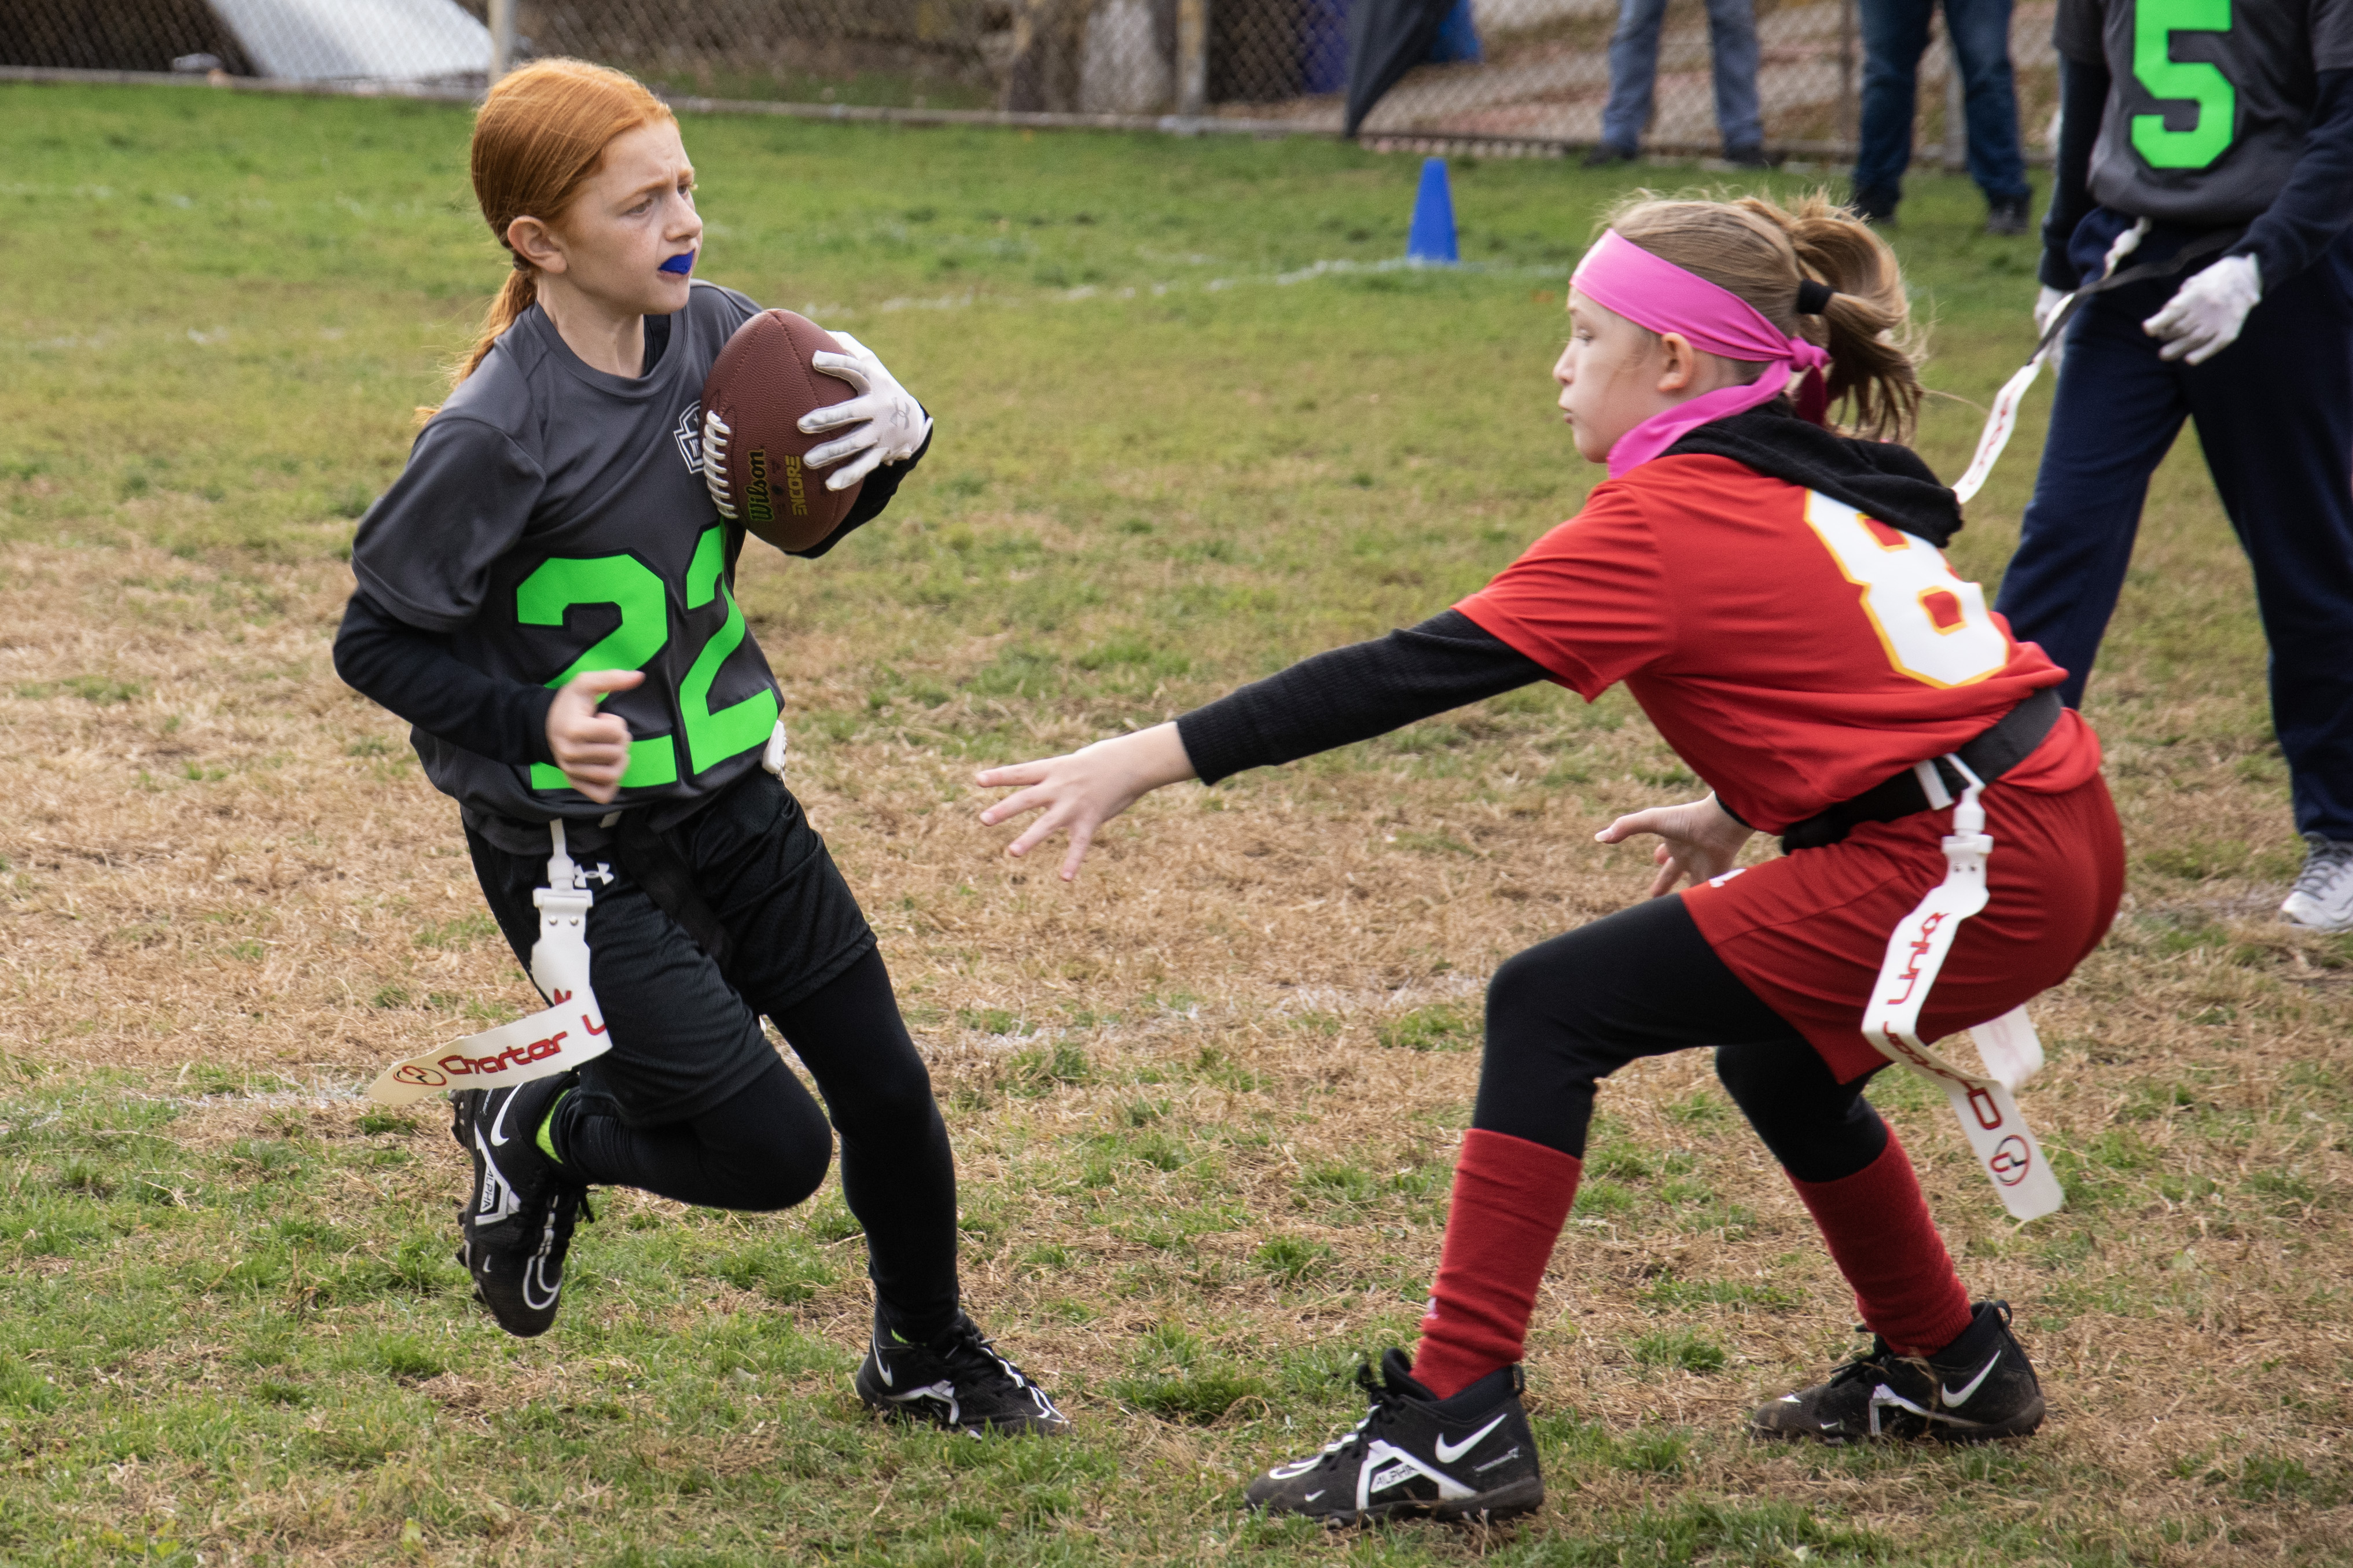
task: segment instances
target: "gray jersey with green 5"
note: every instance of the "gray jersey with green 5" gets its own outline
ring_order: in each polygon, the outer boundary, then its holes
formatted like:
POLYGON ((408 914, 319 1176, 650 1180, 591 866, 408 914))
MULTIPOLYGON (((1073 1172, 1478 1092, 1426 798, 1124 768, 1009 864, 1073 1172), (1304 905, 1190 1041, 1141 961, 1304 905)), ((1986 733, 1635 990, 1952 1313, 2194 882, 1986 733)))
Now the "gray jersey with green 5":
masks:
MULTIPOLYGON (((647 321, 649 373, 630 379, 595 371, 572 353, 541 309, 527 310, 419 434, 405 471, 360 523, 352 561, 360 587, 401 621, 449 636, 456 657, 491 676, 553 687, 591 669, 642 669, 645 682, 603 704, 629 722, 633 744, 618 805, 652 805, 658 818, 675 816, 755 766, 778 711, 775 680, 732 595, 735 536, 717 514, 700 471, 700 394, 710 365, 734 330, 758 308, 733 291, 698 282, 681 311, 647 321)), ((553 766, 494 762, 418 731, 412 736, 430 781, 470 809, 528 821, 599 816, 609 811, 571 790, 553 766)))
POLYGON ((2105 63, 2113 81, 2091 162, 2091 196, 2114 211, 2194 227, 2219 227, 2249 222, 2265 210, 2285 184, 2310 128, 2317 71, 2353 68, 2353 0, 2060 0, 2053 38, 2060 53, 2087 63, 2105 63))

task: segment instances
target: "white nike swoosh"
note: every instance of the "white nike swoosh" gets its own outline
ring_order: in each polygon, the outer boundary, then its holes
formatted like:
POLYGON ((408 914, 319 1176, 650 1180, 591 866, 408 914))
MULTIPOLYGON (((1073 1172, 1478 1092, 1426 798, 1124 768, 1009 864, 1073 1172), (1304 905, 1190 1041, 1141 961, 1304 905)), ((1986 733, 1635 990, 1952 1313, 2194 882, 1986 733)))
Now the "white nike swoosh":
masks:
POLYGON ((489 1133, 489 1140, 491 1147, 501 1147, 509 1140, 501 1131, 505 1116, 512 1106, 515 1098, 512 1093, 501 1105, 499 1114, 494 1120, 489 1133))
POLYGON ((1320 1489, 1303 1495, 1303 1501, 1312 1503, 1324 1494, 1324 1489, 1320 1489))
POLYGON ((1501 1413, 1485 1426, 1458 1444, 1450 1444, 1441 1434, 1435 1444, 1437 1458, 1443 1463, 1451 1464, 1460 1458, 1504 1422, 1507 1415, 1501 1413))
POLYGON ((876 1371, 885 1387, 895 1387, 895 1380, 890 1369, 887 1358, 878 1339, 874 1346, 876 1371))
POLYGON ((2000 1359, 2000 1348, 1980 1372, 1957 1394, 1948 1388, 1939 1388, 1946 1405, 1956 1408, 1967 1403, 1987 1379, 2000 1359))

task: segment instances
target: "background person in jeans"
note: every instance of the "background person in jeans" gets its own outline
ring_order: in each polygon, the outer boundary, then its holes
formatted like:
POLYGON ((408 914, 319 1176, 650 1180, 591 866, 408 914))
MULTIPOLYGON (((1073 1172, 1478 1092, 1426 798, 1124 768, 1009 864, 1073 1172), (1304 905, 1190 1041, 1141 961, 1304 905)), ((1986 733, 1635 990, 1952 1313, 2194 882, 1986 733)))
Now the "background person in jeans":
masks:
MULTIPOLYGON (((2021 236, 2027 230, 2031 193, 2023 167, 2009 43, 2010 0, 1943 0, 1948 37, 1964 84, 1968 174, 1988 197, 1989 233, 2021 236)), ((1936 0, 1862 0, 1860 10, 1865 64, 1852 208, 1869 222, 1892 222, 1901 197, 1902 178, 1912 153, 1919 63, 1926 47, 1936 0)))
MULTIPOLYGON (((1653 92, 1661 35, 1667 0, 1622 0, 1609 51, 1610 92, 1603 115, 1601 142, 1587 157, 1588 165, 1599 166, 1634 159, 1653 114, 1653 92)), ((1716 118, 1725 159, 1738 165, 1758 167, 1766 163, 1757 80, 1759 53, 1753 0, 1707 0, 1716 118)))

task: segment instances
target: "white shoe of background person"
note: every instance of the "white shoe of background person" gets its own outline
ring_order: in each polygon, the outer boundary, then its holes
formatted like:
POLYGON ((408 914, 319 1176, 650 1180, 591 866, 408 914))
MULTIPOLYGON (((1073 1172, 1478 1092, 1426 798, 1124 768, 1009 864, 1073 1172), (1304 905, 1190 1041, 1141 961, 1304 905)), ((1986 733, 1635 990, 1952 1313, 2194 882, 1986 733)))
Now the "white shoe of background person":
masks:
POLYGON ((2353 930, 2353 842, 2333 841, 2316 834, 2306 836, 2308 847, 2305 867, 2290 894, 2281 905, 2281 914, 2289 924, 2314 931, 2337 931, 2353 930))

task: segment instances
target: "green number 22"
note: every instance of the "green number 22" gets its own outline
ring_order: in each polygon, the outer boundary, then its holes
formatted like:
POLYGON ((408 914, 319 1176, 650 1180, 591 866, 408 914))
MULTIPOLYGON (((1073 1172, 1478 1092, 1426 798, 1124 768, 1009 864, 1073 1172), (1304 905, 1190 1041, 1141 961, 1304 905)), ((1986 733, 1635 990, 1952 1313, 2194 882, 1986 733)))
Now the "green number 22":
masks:
POLYGON ((2134 21, 2134 74, 2149 93, 2158 100, 2191 100, 2197 107, 2196 123, 2187 131, 2168 130, 2163 112, 2133 115, 2130 134, 2132 146, 2155 169, 2203 169, 2211 166, 2229 148, 2235 137, 2235 89, 2212 63, 2175 61, 2170 56, 2171 37, 2177 31, 2230 32, 2232 0, 2137 0, 2134 21))
MULTIPOLYGON (((523 624, 561 626, 573 606, 609 605, 619 610, 620 623, 546 684, 557 689, 586 671, 640 668, 654 658, 669 641, 667 597, 660 577, 631 555, 619 554, 592 558, 550 558, 532 573, 517 588, 517 616, 523 624)), ((710 692, 720 668, 747 636, 744 619, 723 579, 723 531, 716 527, 703 531, 686 575, 686 608, 691 612, 719 598, 726 605, 726 619, 696 658, 678 692, 691 772, 700 773, 767 740, 780 710, 775 692, 767 689, 714 712, 710 706, 710 692)), ((634 736, 621 788, 654 787, 676 782, 680 773, 673 736, 634 736)), ((534 791, 569 788, 560 768, 533 763, 530 781, 534 791)))

